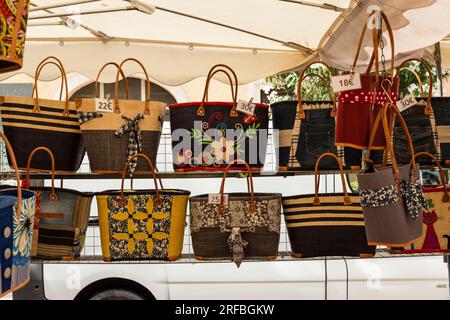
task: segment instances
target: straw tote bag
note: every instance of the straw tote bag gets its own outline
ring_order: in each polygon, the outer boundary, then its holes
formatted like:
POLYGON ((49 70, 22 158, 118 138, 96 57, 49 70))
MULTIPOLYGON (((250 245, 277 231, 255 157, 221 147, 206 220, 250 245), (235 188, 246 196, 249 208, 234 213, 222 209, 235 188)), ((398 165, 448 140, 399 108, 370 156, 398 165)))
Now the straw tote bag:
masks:
POLYGON ((8 0, 0 0, 0 7, 1 12, 0 17, 0 40, 1 44, 0 67, 0 73, 8 72, 20 69, 22 67, 25 45, 25 40, 27 25, 29 0, 20 0, 16 1, 8 0))
POLYGON ((192 242, 195 258, 199 260, 231 260, 239 267, 244 260, 273 260, 277 258, 280 234, 281 212, 281 193, 255 193, 250 166, 242 160, 233 160, 225 170, 218 197, 219 201, 213 203, 209 201, 210 195, 201 195, 190 198, 190 225, 192 242), (228 171, 232 170, 236 162, 240 162, 245 168, 248 173, 250 193, 224 193, 225 181, 228 171))
POLYGON ((55 170, 51 170, 52 178, 51 187, 29 187, 30 175, 30 169, 33 158, 39 151, 43 151, 47 153, 51 161, 52 169, 55 165, 55 160, 51 151, 44 147, 37 147, 30 155, 28 160, 26 181, 27 187, 35 193, 36 197, 34 228, 32 248, 32 257, 60 259, 69 259, 79 256, 84 246, 93 195, 93 193, 79 192, 75 190, 54 187, 54 182, 55 170))
POLYGON ((364 218, 358 194, 348 194, 342 166, 336 155, 329 153, 325 153, 318 158, 315 168, 315 195, 302 195, 287 197, 283 197, 283 211, 290 241, 293 257, 300 258, 330 256, 353 256, 366 258, 375 255, 375 246, 369 246, 366 236, 364 218), (319 195, 319 162, 328 157, 334 159, 338 164, 340 171, 344 193, 339 193, 319 195))
POLYGON ((450 197, 449 190, 450 186, 445 184, 445 174, 437 158, 431 154, 424 152, 416 153, 416 158, 428 157, 434 161, 438 168, 442 185, 438 186, 424 186, 423 189, 424 194, 430 208, 423 211, 423 235, 417 240, 412 243, 408 246, 403 248, 392 248, 392 253, 410 254, 419 253, 450 253, 450 197))
MULTIPOLYGON (((276 151, 278 167, 278 171, 295 170, 312 170, 318 157, 322 154, 328 152, 337 154, 337 150, 334 144, 335 128, 336 104, 327 81, 319 74, 312 73, 304 75, 309 67, 314 64, 321 64, 326 67, 330 74, 333 75, 333 73, 327 64, 320 62, 313 62, 306 66, 304 70, 299 77, 297 89, 298 101, 284 101, 275 103, 271 105, 273 119, 274 135, 274 142, 276 146, 276 151), (326 87, 329 98, 329 101, 303 101, 301 88, 304 81, 311 77, 318 77, 326 87)), ((336 164, 328 160, 326 165, 333 169, 337 168, 336 164)))
POLYGON ((253 115, 237 112, 238 80, 236 74, 229 66, 219 64, 214 66, 208 73, 202 102, 183 103, 170 105, 170 115, 172 139, 172 152, 175 171, 224 171, 228 163, 238 158, 246 161, 253 171, 260 171, 264 165, 268 139, 268 106, 263 104, 257 104, 253 115), (226 73, 230 83, 233 102, 208 102, 208 96, 209 85, 213 76, 220 72, 226 73))
MULTIPOLYGON (((0 97, 0 108, 4 132, 15 150, 19 168, 25 170, 29 154, 37 147, 44 146, 51 150, 56 159, 55 170, 59 172, 74 172, 78 170, 83 158, 85 151, 74 103, 68 101, 67 82, 64 68, 60 60, 54 57, 48 57, 41 62, 36 69, 34 89, 35 98, 12 96, 0 97), (56 65, 60 69, 65 90, 65 101, 58 101, 39 98, 37 82, 43 68, 51 64, 56 65)), ((50 171, 49 163, 45 157, 39 156, 35 160, 35 169, 50 171)))
POLYGON ((166 260, 173 261, 178 259, 182 252, 188 200, 190 191, 158 188, 155 169, 149 158, 141 153, 129 158, 123 169, 122 176, 122 186, 120 190, 105 191, 97 194, 98 211, 103 259, 107 261, 120 260, 166 260), (124 182, 126 173, 129 168, 129 163, 138 157, 144 158, 149 165, 155 185, 155 190, 124 190, 124 182))
MULTIPOLYGON (((424 152, 430 153, 441 160, 441 155, 439 138, 437 130, 435 117, 432 106, 431 101, 433 90, 433 85, 432 72, 425 60, 409 59, 404 62, 399 68, 399 70, 408 70, 413 72, 418 77, 419 85, 423 92, 420 78, 414 70, 405 68, 405 65, 410 62, 417 62, 422 63, 428 73, 430 81, 428 96, 419 98, 417 104, 403 111, 402 115, 408 127, 414 148, 415 153, 424 152)), ((398 163, 405 164, 410 162, 411 156, 408 151, 408 144, 399 120, 396 120, 393 129, 393 142, 395 154, 398 163)), ((422 165, 427 165, 433 162, 430 157, 420 157, 415 160, 422 165)))
MULTIPOLYGON (((392 74, 386 73, 382 75, 379 74, 379 57, 378 48, 380 41, 378 37, 379 30, 373 27, 374 53, 365 74, 360 75, 362 88, 358 90, 347 91, 339 93, 335 142, 337 146, 345 148, 345 154, 352 154, 351 163, 346 163, 346 165, 356 168, 361 167, 362 159, 362 151, 368 148, 371 131, 372 133, 373 122, 385 102, 389 99, 395 103, 397 99, 398 85, 399 79, 392 74), (393 84, 390 89, 389 93, 383 90, 382 85, 384 79, 389 79, 393 84), (370 74, 373 64, 375 64, 375 75, 370 74)), ((372 152, 372 156, 377 156, 373 159, 382 159, 382 152, 385 148, 385 137, 380 127, 375 136, 372 149, 381 151, 377 152, 372 152)), ((394 56, 395 51, 393 31, 385 14, 381 12, 381 16, 386 25, 388 31, 391 47, 392 61, 391 70, 394 70, 395 64, 394 56)), ((370 15, 363 29, 352 68, 352 72, 355 69, 362 46, 368 23, 376 18, 375 14, 370 15)))
POLYGON ((29 282, 30 276, 31 247, 33 233, 33 224, 34 216, 35 196, 32 191, 22 190, 19 172, 12 147, 4 134, 0 132, 0 137, 5 143, 7 151, 10 155, 12 167, 15 172, 15 177, 17 181, 17 187, 0 190, 0 297, 19 289, 24 286, 29 282))
POLYGON ((436 126, 437 135, 439 140, 439 145, 438 150, 440 153, 440 159, 441 163, 447 165, 445 166, 450 166, 450 97, 433 97, 431 100, 432 107, 434 115, 436 126))
MULTIPOLYGON (((118 66, 114 63, 109 63, 102 67, 97 77, 97 83, 102 72, 109 64, 118 67, 116 78, 114 102, 109 111, 99 107, 96 99, 76 99, 76 105, 81 128, 89 159, 91 171, 98 173, 122 173, 124 163, 134 155, 141 153, 147 155, 155 164, 164 119, 166 106, 163 102, 151 101, 151 85, 148 74, 143 64, 134 58, 127 58, 118 66), (119 74, 123 76, 122 68, 126 62, 136 62, 142 69, 147 79, 147 94, 146 101, 130 100, 119 100, 119 74)), ((135 158, 130 164, 130 173, 145 170, 147 164, 141 163, 135 158)), ((124 80, 125 88, 127 88, 126 82, 124 80)))
POLYGON ((367 158, 368 169, 363 173, 357 175, 360 190, 361 202, 363 209, 366 226, 367 237, 370 245, 405 246, 422 236, 422 208, 428 206, 421 189, 419 174, 421 169, 415 163, 414 150, 407 126, 401 114, 395 106, 387 103, 376 118, 370 140, 369 149, 369 155, 371 150, 371 145, 375 135, 375 131, 381 121, 387 139, 388 149, 392 162, 392 167, 376 168, 367 158), (396 160, 389 129, 388 108, 392 110, 398 118, 407 138, 409 153, 413 155, 411 163, 399 166, 396 160))

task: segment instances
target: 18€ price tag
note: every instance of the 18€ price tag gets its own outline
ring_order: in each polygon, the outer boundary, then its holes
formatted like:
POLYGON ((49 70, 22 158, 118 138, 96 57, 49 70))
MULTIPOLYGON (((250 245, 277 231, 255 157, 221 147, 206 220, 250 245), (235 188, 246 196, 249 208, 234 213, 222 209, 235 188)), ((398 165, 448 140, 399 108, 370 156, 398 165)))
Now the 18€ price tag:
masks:
POLYGON ((113 101, 109 99, 95 99, 96 111, 99 112, 107 113, 108 112, 112 113, 113 111, 113 101))
POLYGON ((418 103, 415 97, 411 95, 406 95, 403 99, 399 100, 396 105, 400 112, 402 112, 415 105, 418 103))
MULTIPOLYGON (((221 194, 209 194, 208 197, 208 204, 219 205, 221 204, 221 194)), ((227 205, 228 203, 228 194, 224 194, 223 197, 224 205, 227 205)))
POLYGON ((346 75, 336 76, 332 77, 332 85, 334 92, 340 92, 352 90, 357 90, 362 88, 360 75, 358 74, 348 74, 346 75))
POLYGON ((244 113, 251 116, 254 115, 256 104, 253 104, 253 98, 251 98, 249 102, 243 100, 239 100, 236 107, 237 111, 244 113))

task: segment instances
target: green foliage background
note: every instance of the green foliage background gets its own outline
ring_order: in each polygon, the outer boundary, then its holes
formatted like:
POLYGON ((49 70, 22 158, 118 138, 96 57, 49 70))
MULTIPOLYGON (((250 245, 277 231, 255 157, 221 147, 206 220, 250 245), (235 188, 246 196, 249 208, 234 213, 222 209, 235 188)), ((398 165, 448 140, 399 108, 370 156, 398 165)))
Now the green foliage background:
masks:
MULTIPOLYGON (((266 78, 266 82, 271 86, 267 93, 271 103, 289 100, 297 100, 297 87, 299 79, 299 72, 292 72, 271 76, 266 78)), ((319 100, 329 100, 327 91, 320 78, 316 77, 309 77, 302 85, 302 95, 303 99, 312 101, 319 100)), ((403 71, 399 74, 400 80, 400 85, 399 92, 401 97, 407 94, 412 94, 417 97, 421 95, 416 76, 411 72, 403 71)), ((430 78, 423 64, 411 62, 406 67, 417 72, 421 79, 425 95, 427 95, 430 84, 430 78)), ((305 74, 313 73, 317 73, 325 77, 331 89, 331 80, 328 72, 326 68, 320 65, 314 65, 309 68, 305 74)), ((437 90, 436 69, 432 68, 433 87, 437 90)), ((339 74, 343 71, 331 68, 335 74, 339 74)))

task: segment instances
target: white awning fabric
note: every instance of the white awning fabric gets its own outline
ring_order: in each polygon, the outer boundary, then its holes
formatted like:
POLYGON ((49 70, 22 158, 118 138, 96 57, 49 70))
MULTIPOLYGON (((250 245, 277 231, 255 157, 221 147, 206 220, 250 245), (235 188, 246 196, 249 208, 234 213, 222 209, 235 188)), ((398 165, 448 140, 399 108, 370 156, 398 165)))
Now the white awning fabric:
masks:
MULTIPOLYGON (((67 72, 78 72, 93 80, 103 64, 112 61, 119 62, 128 57, 135 57, 143 62, 152 78, 166 85, 179 85, 206 74, 212 65, 222 63, 229 65, 237 72, 240 83, 247 83, 283 71, 298 68, 313 59, 319 58, 339 68, 349 69, 354 56, 359 36, 368 14, 371 10, 379 8, 387 14, 395 31, 395 44, 399 59, 414 56, 420 56, 424 48, 443 39, 450 31, 450 0, 419 0, 415 1, 399 0, 327 0, 326 4, 318 1, 277 0, 157 0, 151 1, 119 0, 32 0, 23 69, 19 71, 32 76, 39 61, 50 55, 58 56, 64 63, 67 72)), ((371 41, 368 33, 365 43, 366 48, 357 66, 364 67, 370 54, 371 41)), ((43 76, 43 80, 53 80, 59 76, 52 67, 43 76)), ((126 74, 142 74, 138 67, 131 64, 126 67, 126 74)), ((102 81, 112 81, 115 75, 114 70, 107 70, 102 77, 102 81)), ((0 80, 6 79, 16 73, 0 74, 0 80)), ((389 45, 386 46, 386 59, 390 60, 389 45)))

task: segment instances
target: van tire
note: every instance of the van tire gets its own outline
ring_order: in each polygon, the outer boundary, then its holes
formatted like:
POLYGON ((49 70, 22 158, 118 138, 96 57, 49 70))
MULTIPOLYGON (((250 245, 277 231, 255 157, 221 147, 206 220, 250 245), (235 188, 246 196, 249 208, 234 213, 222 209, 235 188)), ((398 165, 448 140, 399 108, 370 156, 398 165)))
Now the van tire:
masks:
POLYGON ((132 291, 121 288, 116 288, 112 289, 107 289, 103 291, 98 292, 89 298, 89 300, 146 300, 145 297, 144 297, 137 293, 132 291))

